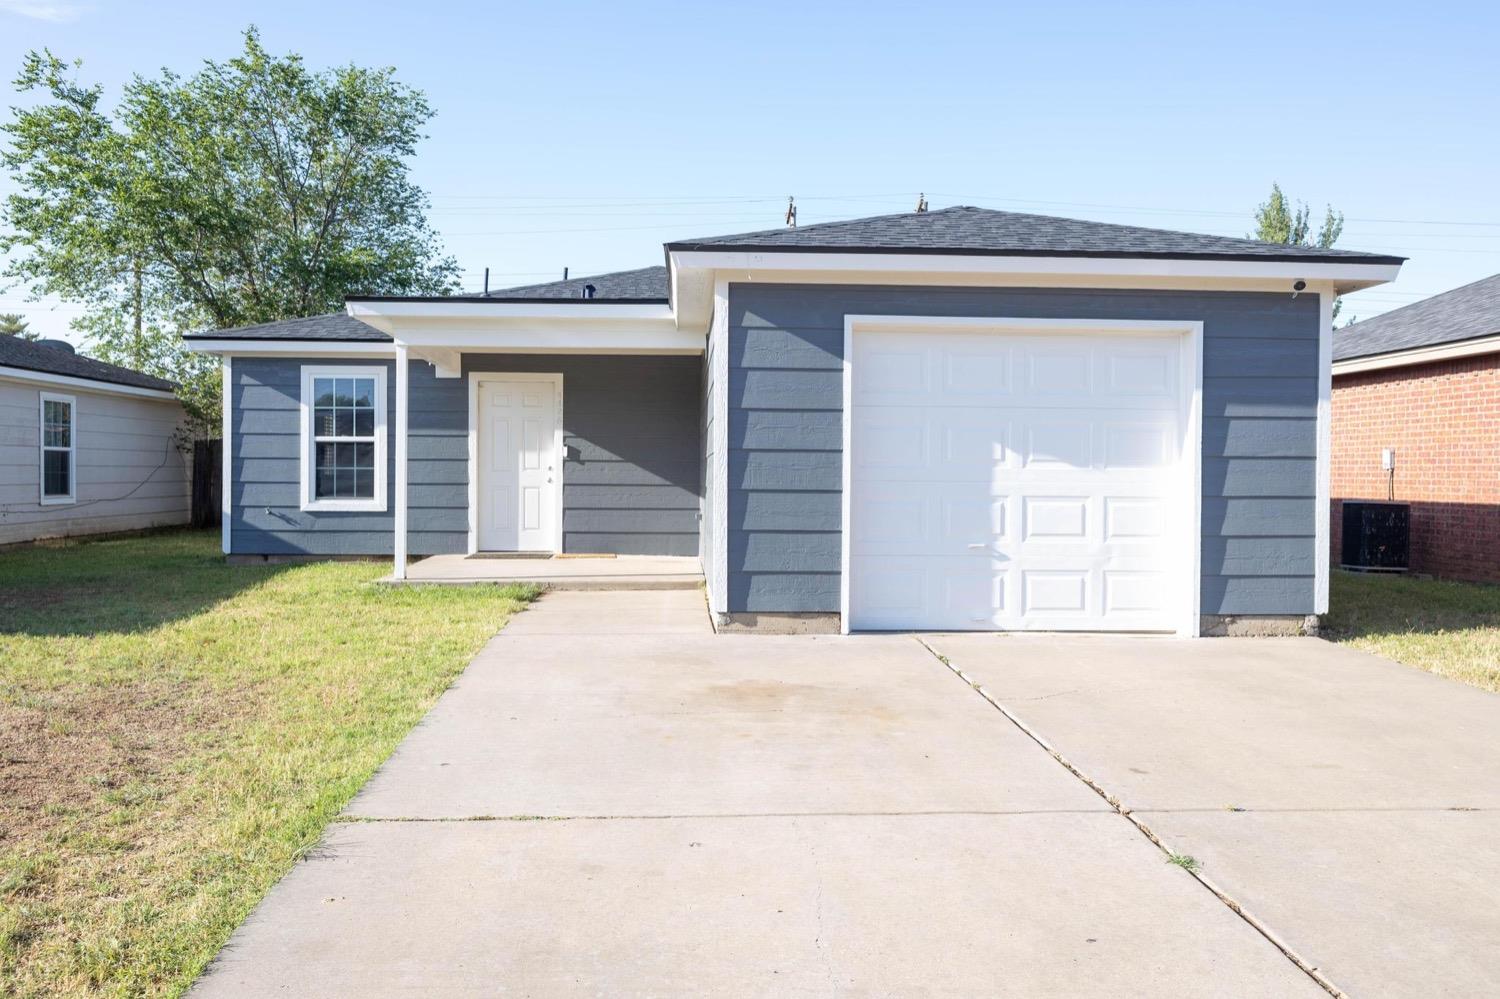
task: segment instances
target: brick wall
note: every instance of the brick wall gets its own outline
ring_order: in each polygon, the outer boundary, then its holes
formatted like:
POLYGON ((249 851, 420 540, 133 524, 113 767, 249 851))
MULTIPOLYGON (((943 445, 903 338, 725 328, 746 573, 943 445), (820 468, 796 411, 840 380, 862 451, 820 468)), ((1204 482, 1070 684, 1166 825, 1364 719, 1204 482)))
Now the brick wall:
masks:
POLYGON ((1336 566, 1339 562, 1341 499, 1386 499, 1388 484, 1379 458, 1382 447, 1396 449, 1395 500, 1411 503, 1411 570, 1454 579, 1500 582, 1500 355, 1489 355, 1422 365, 1338 376, 1332 384, 1332 557, 1336 566))

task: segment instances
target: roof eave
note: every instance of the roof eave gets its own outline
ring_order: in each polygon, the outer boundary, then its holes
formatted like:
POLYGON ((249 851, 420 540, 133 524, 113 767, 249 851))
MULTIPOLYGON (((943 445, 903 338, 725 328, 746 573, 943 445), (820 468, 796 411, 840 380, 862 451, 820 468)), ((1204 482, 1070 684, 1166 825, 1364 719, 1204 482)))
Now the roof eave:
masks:
POLYGON ((158 385, 142 385, 85 376, 68 374, 16 364, 0 364, 0 377, 52 384, 63 387, 72 387, 78 389, 157 398, 167 400, 176 398, 177 383, 164 380, 158 385))
POLYGON ((1474 337, 1434 344, 1423 345, 1392 351, 1351 356, 1335 359, 1332 365, 1333 374, 1337 376, 1363 372, 1415 366, 1489 354, 1500 353, 1500 331, 1474 337))

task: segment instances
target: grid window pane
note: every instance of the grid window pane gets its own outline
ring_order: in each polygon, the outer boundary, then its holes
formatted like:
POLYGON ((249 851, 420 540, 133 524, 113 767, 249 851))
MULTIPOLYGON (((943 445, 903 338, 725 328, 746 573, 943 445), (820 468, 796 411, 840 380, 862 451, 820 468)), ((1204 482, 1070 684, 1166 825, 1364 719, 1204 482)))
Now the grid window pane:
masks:
POLYGON ((43 485, 44 495, 51 497, 63 497, 71 495, 71 454, 67 451, 50 451, 43 452, 43 485))
POLYGON ((373 377, 345 376, 313 378, 313 411, 312 416, 314 497, 320 499, 371 499, 375 498, 377 406, 377 379, 373 377))
POLYGON ((315 449, 315 495, 319 498, 346 499, 370 499, 374 497, 375 445, 371 442, 327 442, 318 444, 315 449))
POLYGON ((43 407, 43 431, 44 445, 48 447, 71 447, 71 407, 67 402, 46 400, 43 407))

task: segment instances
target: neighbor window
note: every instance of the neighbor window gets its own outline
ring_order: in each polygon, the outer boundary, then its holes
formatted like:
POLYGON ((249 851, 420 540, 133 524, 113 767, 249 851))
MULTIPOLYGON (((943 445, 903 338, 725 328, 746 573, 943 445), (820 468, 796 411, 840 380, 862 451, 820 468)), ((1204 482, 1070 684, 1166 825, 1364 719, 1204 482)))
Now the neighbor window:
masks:
POLYGON ((385 510, 385 369, 370 367, 327 368, 304 367, 302 381, 302 407, 304 426, 302 483, 304 510, 385 510))
POLYGON ((72 503, 75 498, 75 446, 74 425, 75 399, 71 396, 40 393, 40 501, 44 504, 72 503))

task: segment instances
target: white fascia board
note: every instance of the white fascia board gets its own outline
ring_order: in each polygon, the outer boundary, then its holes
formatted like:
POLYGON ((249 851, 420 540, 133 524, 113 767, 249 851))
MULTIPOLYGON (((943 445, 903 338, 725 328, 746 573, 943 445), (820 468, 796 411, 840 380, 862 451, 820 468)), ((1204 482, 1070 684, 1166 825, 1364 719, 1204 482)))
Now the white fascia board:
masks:
POLYGON ((241 340, 225 338, 221 339, 198 339, 185 341, 189 350, 202 353, 237 356, 264 356, 275 357, 292 355, 319 357, 355 357, 388 358, 395 356, 395 345, 376 342, 319 340, 241 340))
POLYGON ((72 376, 33 371, 29 369, 0 366, 0 378, 40 385, 63 387, 105 394, 136 397, 162 401, 177 402, 174 392, 119 384, 72 376))
POLYGON ((677 328, 673 322, 655 322, 603 327, 594 324, 572 323, 557 325, 515 325, 487 323, 478 326, 458 325, 399 325, 395 335, 399 342, 415 348, 447 348, 471 352, 621 354, 702 354, 705 348, 705 333, 677 328))
POLYGON ((1231 285, 1238 281, 1271 280, 1332 282, 1340 294, 1395 280, 1400 264, 1349 263, 1106 257, 1067 257, 875 253, 795 253, 720 251, 673 251, 674 287, 683 281, 675 272, 697 269, 744 273, 748 281, 765 271, 818 273, 830 283, 844 283, 899 274, 914 275, 1063 276, 1097 278, 1178 278, 1222 281, 1231 285))
POLYGON ((347 314, 362 321, 381 320, 523 319, 538 320, 630 321, 659 319, 672 320, 674 314, 667 303, 590 303, 584 300, 561 299, 554 302, 498 302, 462 301, 444 302, 422 301, 351 301, 346 303, 347 314))
POLYGON ((1378 355, 1348 359, 1332 363, 1332 372, 1335 376, 1369 371, 1418 365, 1500 352, 1500 333, 1458 342, 1420 347, 1378 355))

